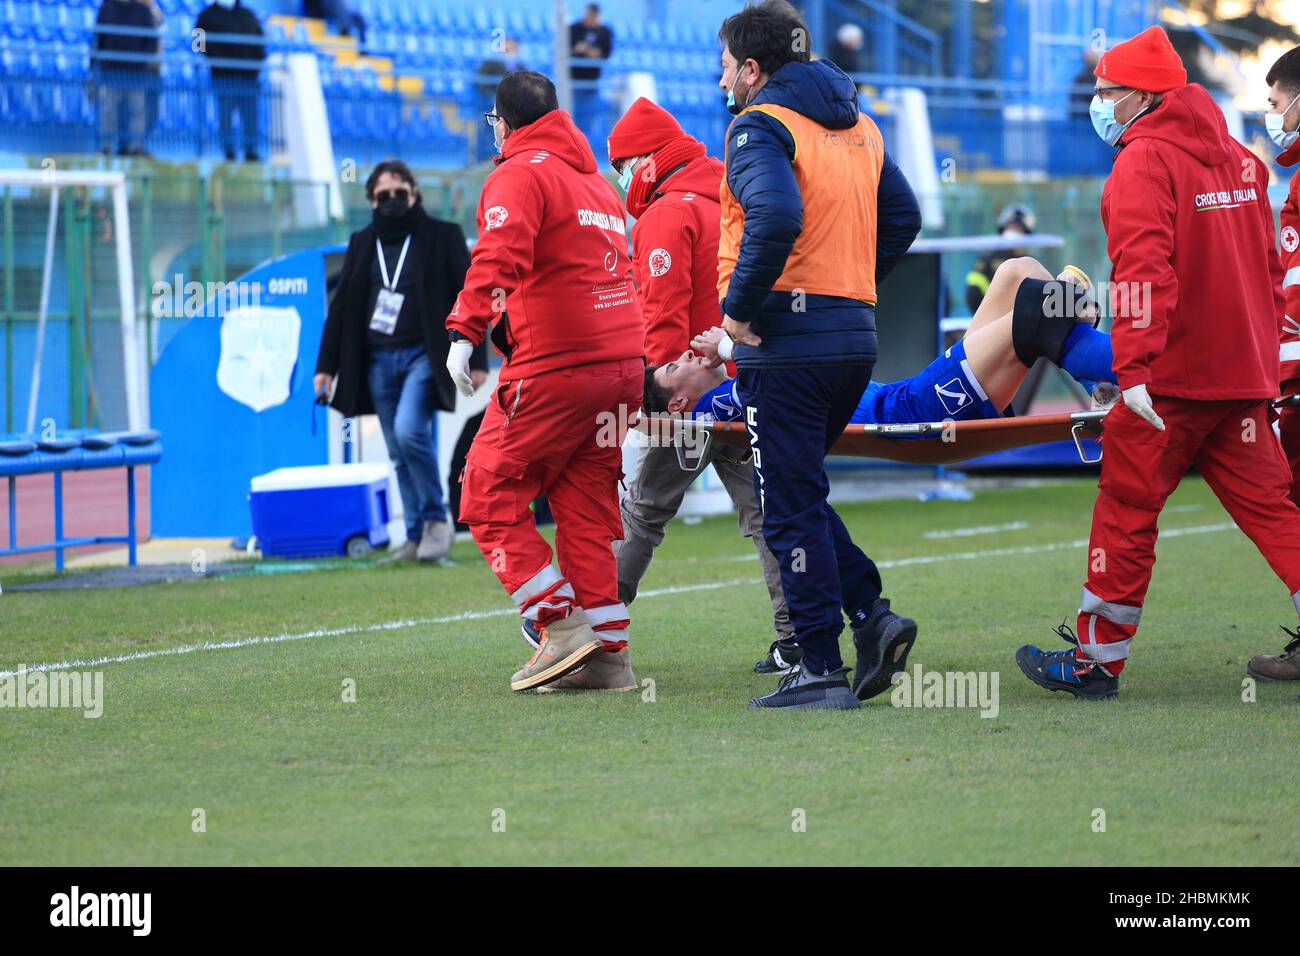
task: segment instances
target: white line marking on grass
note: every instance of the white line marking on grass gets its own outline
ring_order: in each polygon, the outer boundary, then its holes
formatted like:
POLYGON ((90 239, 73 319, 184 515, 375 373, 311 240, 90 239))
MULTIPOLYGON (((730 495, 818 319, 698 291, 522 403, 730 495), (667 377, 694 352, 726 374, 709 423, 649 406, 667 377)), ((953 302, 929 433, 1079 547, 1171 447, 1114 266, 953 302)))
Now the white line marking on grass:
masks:
MULTIPOLYGON (((956 560, 974 560, 997 557, 1032 555, 1086 547, 1088 543, 1087 537, 1065 542, 967 552, 959 552, 946 555, 927 555, 875 562, 879 568, 886 569, 956 560)), ((1237 527, 1233 521, 1219 524, 1173 529, 1159 533, 1161 539, 1229 530, 1237 527)))
MULTIPOLYGON (((144 651, 129 654, 29 665, 25 669, 27 673, 62 670, 87 669, 109 664, 122 663, 215 650, 235 649, 250 646, 388 631, 516 615, 516 608, 499 608, 436 617, 394 620, 377 624, 318 629, 304 632, 262 636, 144 651)), ((947 562, 1038 554, 1086 547, 1088 538, 1049 544, 934 555, 923 555, 877 562, 878 568, 887 569, 947 562)), ((763 582, 758 576, 641 591, 639 597, 646 598, 720 589, 763 582)), ((1166 530, 1160 533, 1161 539, 1231 530, 1237 527, 1232 521, 1216 524, 1166 530)), ((0 677, 17 676, 15 670, 0 670, 0 677)), ((726 558, 721 561, 733 561, 737 558, 726 558)), ((755 555, 745 560, 757 560, 755 555)))
POLYGON ((994 533, 1004 531, 1024 530, 1030 528, 1030 523, 1023 521, 1013 521, 1005 524, 929 531, 923 533, 922 538, 930 540, 938 540, 961 537, 967 537, 994 533))
MULTIPOLYGON (((272 644, 320 638, 352 635, 453 623, 497 617, 517 616, 517 609, 510 607, 435 617, 394 620, 375 624, 319 629, 303 632, 261 636, 143 651, 128 654, 32 665, 25 667, 27 673, 57 670, 88 669, 107 664, 121 663, 214 650, 234 649, 264 644, 272 644)), ((760 579, 743 578, 724 581, 710 582, 641 591, 639 597, 649 597, 721 589, 733 586, 751 584, 760 579)), ((0 677, 16 676, 16 670, 0 670, 0 677)))

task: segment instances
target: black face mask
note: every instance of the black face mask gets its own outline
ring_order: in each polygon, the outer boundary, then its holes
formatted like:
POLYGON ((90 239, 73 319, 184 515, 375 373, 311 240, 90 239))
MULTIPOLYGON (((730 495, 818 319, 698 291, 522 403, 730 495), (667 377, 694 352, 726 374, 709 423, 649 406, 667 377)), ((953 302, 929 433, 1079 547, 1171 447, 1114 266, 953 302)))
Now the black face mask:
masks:
POLYGON ((398 197, 391 197, 378 205, 376 210, 381 217, 392 220, 399 219, 406 215, 410 207, 409 200, 398 197))
POLYGON ((389 197, 378 204, 372 211, 372 222, 377 235, 384 241, 396 241, 409 234, 416 228, 424 214, 421 206, 417 203, 412 205, 409 199, 398 197, 389 197))

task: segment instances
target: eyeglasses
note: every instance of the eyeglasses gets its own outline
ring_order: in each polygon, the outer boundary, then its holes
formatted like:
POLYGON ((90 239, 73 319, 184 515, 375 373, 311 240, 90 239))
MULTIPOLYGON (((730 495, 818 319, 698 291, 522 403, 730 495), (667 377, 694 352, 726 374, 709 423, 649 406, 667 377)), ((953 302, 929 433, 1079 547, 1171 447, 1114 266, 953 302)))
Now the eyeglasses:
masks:
POLYGON ((380 191, 375 194, 375 198, 378 203, 383 203, 394 198, 405 201, 410 199, 410 191, 405 188, 400 188, 393 190, 386 190, 380 191))
POLYGON ((486 123, 490 127, 495 127, 496 123, 501 119, 500 115, 490 111, 484 113, 483 116, 486 123))
POLYGON ((1131 88, 1120 86, 1115 86, 1111 87, 1094 87, 1094 94, 1105 101, 1107 94, 1112 94, 1131 91, 1131 88))

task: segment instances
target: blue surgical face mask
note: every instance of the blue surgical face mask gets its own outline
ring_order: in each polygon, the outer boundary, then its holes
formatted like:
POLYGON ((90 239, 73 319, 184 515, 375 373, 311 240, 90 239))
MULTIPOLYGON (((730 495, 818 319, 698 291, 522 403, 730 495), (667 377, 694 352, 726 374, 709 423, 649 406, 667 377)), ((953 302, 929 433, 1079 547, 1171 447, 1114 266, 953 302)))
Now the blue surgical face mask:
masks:
POLYGON ((1265 126, 1269 136, 1277 147, 1284 150, 1290 147, 1300 136, 1300 130, 1285 131, 1284 126, 1285 115, 1300 97, 1298 94, 1282 111, 1275 113, 1269 113, 1265 115, 1265 126))
POLYGON ((622 171, 619 176, 618 181, 619 187, 625 195, 631 183, 634 172, 633 168, 635 160, 630 159, 626 162, 622 171))
POLYGON ((739 78, 739 68, 738 66, 736 76, 733 80, 732 84, 728 91, 726 105, 729 112, 733 115, 739 114, 743 108, 736 100, 735 95, 735 88, 739 78))
POLYGON ((1122 135, 1127 125, 1119 123, 1115 117, 1116 106, 1137 91, 1133 90, 1117 101, 1103 101, 1100 96, 1095 94, 1090 105, 1090 115, 1096 134, 1109 145, 1114 146, 1122 135))

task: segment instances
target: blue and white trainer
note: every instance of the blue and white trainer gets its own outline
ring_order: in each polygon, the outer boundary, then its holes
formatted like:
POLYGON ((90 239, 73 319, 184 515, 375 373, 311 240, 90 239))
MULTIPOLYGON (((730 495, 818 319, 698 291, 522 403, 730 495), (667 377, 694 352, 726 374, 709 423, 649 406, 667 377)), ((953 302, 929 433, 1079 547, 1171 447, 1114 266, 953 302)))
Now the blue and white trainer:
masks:
MULTIPOLYGON (((1112 699, 1118 696, 1118 678, 1110 675, 1097 663, 1077 657, 1073 648, 1059 651, 1045 651, 1031 645, 1024 645, 1016 651, 1016 662, 1027 678, 1037 685, 1053 691, 1065 691, 1079 698, 1094 700, 1112 699)), ((1056 630, 1057 635, 1077 647, 1079 639, 1064 621, 1056 630)))

